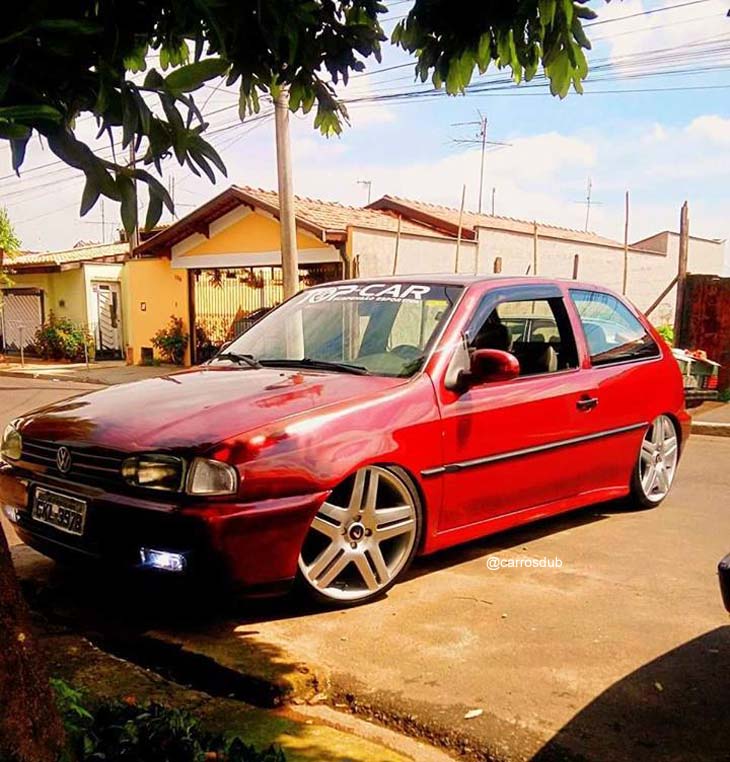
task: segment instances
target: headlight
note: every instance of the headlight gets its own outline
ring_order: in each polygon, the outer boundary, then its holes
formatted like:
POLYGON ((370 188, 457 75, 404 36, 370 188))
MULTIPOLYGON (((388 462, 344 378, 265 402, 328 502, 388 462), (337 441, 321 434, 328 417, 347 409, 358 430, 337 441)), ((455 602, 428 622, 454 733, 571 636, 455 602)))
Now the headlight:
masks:
POLYGON ((127 458, 123 463, 121 469, 122 477, 131 485, 144 488, 171 491, 178 491, 182 488, 184 473, 184 463, 182 459, 177 457, 159 454, 145 454, 127 458))
POLYGON ((187 492, 196 495, 227 495, 236 493, 238 484, 238 473, 232 466, 219 461, 200 458, 196 458, 191 465, 187 481, 187 492))
POLYGON ((21 435, 13 425, 9 424, 5 428, 0 446, 0 458, 7 460, 20 460, 22 449, 22 439, 21 435))

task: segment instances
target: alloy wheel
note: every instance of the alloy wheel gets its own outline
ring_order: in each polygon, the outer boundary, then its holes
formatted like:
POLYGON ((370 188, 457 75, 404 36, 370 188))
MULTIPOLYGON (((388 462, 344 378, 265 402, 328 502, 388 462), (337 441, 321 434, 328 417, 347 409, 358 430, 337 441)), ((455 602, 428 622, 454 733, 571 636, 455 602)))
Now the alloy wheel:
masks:
POLYGON ((363 601, 380 593, 393 582, 411 558, 418 533, 419 512, 410 489, 396 473, 383 467, 370 466, 361 469, 332 492, 313 520, 299 559, 299 569, 304 579, 318 595, 334 602, 363 601))
POLYGON ((675 475, 678 459, 678 436, 673 422, 668 416, 660 415, 652 422, 643 439, 639 464, 639 479, 642 491, 649 502, 659 502, 665 498, 669 491, 675 475))

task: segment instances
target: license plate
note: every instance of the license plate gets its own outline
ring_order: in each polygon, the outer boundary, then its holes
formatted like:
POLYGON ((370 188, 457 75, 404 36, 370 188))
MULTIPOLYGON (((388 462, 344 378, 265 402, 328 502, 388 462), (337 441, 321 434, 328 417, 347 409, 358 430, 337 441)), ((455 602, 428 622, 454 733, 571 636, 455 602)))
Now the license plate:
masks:
POLYGON ((36 488, 32 511, 32 517, 39 522, 49 525, 61 531, 78 536, 83 535, 87 506, 86 501, 42 488, 36 488))

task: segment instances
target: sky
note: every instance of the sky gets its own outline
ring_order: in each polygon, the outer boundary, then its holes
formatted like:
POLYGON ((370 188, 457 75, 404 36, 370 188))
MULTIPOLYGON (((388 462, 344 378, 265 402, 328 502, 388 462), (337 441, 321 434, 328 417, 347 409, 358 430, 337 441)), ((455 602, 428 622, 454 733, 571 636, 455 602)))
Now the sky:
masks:
MULTIPOLYGON (((480 148, 474 143, 481 115, 488 119, 488 139, 502 145, 489 145, 484 168, 483 211, 497 214, 580 229, 586 227, 588 183, 592 186, 588 228, 605 236, 623 240, 625 193, 630 192, 629 239, 635 241, 664 229, 677 230, 682 201, 689 201, 691 234, 709 238, 730 238, 730 21, 727 0, 592 0, 588 5, 599 13, 598 22, 586 30, 594 45, 588 56, 591 69, 583 95, 572 93, 562 101, 551 96, 540 81, 528 87, 500 84, 506 73, 491 69, 466 96, 432 95, 350 105, 351 122, 340 137, 324 138, 312 128, 311 116, 292 116, 294 183, 297 195, 356 205, 367 204, 369 187, 357 181, 369 181, 372 201, 387 194, 458 207, 466 185, 466 209, 478 209, 480 148)), ((109 200, 80 219, 78 210, 83 182, 78 173, 59 164, 48 150, 33 140, 19 179, 12 176, 8 146, 0 146, 0 205, 6 205, 26 250, 51 250, 72 246, 79 241, 112 241, 117 236, 118 208, 109 200)), ((196 98, 210 120, 210 138, 228 166, 228 176, 213 184, 168 161, 165 182, 173 177, 177 216, 183 216, 230 184, 276 189, 276 171, 273 118, 269 117, 237 124, 235 93, 208 85, 196 98)), ((430 85, 415 85, 410 57, 386 44, 382 64, 369 60, 365 75, 353 77, 348 87, 339 91, 345 99, 431 91, 430 85)), ((410 8, 410 0, 385 0, 396 20, 410 8)), ((79 119, 78 136, 90 139, 94 131, 93 119, 79 119)), ((396 21, 384 21, 384 30, 390 34, 396 21)))

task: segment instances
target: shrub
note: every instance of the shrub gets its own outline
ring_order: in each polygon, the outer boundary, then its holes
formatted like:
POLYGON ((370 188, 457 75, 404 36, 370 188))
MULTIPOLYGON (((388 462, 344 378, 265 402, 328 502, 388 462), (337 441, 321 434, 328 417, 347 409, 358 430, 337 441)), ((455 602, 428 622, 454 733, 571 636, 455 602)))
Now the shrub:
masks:
POLYGON ((83 706, 81 694, 63 681, 53 680, 58 706, 65 725, 68 746, 63 762, 200 762, 204 760, 224 760, 228 762, 286 762, 282 750, 273 746, 261 751, 245 743, 239 738, 205 732, 193 716, 184 711, 169 708, 154 702, 139 706, 132 696, 120 702, 105 703, 92 713, 83 706))
POLYGON ((90 360, 94 351, 94 340, 85 328, 77 325, 67 318, 57 318, 52 311, 48 319, 36 332, 34 338, 34 346, 39 356, 44 359, 67 360, 79 362, 85 360, 84 344, 86 344, 90 360))
POLYGON ((662 337, 666 343, 673 347, 674 343, 674 329, 672 325, 668 324, 662 325, 657 327, 658 332, 662 337))
POLYGON ((187 348, 189 336, 185 331, 182 318, 171 316, 167 327, 159 330, 151 340, 152 345, 157 349, 164 361, 179 365, 183 363, 186 348, 187 348))

